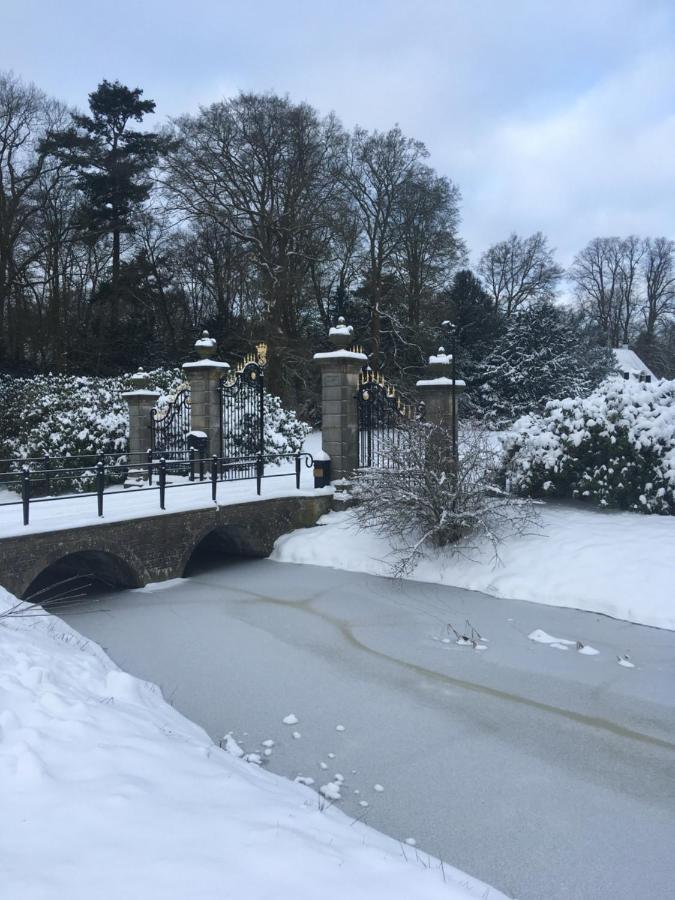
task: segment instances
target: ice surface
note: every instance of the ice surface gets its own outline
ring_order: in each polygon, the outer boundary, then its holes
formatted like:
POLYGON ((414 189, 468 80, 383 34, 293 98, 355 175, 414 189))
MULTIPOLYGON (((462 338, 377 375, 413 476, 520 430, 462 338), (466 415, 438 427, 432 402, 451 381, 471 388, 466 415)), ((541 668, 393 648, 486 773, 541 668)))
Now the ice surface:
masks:
MULTIPOLYGON (((269 897, 315 900, 319 884, 322 900, 468 900, 486 895, 487 885, 435 860, 432 869, 401 857, 398 843, 330 807, 321 811, 309 801, 307 785, 285 780, 245 761, 243 750, 230 731, 223 739, 224 752, 199 728, 166 703, 155 686, 119 670, 96 645, 51 616, 0 618, 0 691, 2 698, 0 756, 3 850, 2 896, 16 900, 118 900, 122 897, 173 900, 230 896, 259 900, 269 897)), ((328 800, 340 799, 339 785, 331 781, 322 791, 328 800)), ((0 614, 17 602, 0 590, 0 614)))

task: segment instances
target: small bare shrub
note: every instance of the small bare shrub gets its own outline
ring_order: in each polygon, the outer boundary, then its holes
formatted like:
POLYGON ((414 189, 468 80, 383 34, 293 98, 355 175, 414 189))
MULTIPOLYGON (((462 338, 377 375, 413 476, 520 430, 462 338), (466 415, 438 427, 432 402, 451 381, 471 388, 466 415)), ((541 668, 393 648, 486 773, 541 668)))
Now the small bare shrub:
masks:
POLYGON ((453 552, 469 556, 487 541, 492 548, 495 561, 499 558, 499 546, 506 535, 524 533, 538 526, 538 517, 532 501, 517 498, 499 488, 499 461, 486 431, 471 426, 463 430, 456 464, 452 452, 452 435, 449 429, 428 423, 412 422, 405 425, 387 447, 388 468, 363 469, 356 475, 353 492, 359 503, 357 517, 360 527, 374 530, 393 538, 394 572, 399 575, 408 574, 427 548, 448 548, 453 552))

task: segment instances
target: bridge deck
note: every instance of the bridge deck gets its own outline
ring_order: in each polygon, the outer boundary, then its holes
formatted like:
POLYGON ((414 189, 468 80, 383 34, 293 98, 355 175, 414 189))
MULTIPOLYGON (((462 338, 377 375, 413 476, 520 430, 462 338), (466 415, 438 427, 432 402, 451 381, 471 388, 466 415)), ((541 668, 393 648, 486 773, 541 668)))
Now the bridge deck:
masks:
MULTIPOLYGON (((159 491, 155 488, 148 490, 111 488, 105 492, 102 519, 97 516, 97 497, 91 494, 39 502, 30 502, 30 525, 23 526, 21 505, 10 504, 9 501, 19 499, 17 495, 3 492, 0 502, 0 539, 15 536, 56 531, 77 527, 109 523, 213 507, 210 481, 191 483, 179 478, 169 478, 167 484, 165 510, 160 509, 159 491)), ((281 497, 320 495, 333 492, 331 488, 315 490, 313 486, 313 471, 302 466, 300 490, 296 489, 294 477, 289 475, 267 477, 263 480, 261 497, 256 496, 256 480, 217 482, 217 506, 263 501, 281 497)))

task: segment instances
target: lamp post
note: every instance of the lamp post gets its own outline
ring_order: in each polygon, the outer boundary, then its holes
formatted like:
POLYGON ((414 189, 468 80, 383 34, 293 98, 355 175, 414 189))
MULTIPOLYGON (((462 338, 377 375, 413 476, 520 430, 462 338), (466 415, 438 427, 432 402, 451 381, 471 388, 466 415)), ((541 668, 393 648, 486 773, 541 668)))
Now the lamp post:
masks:
POLYGON ((456 475, 458 469, 459 456, 458 447, 457 395, 456 390, 456 358, 457 336, 457 328, 455 324, 449 320, 445 320, 442 324, 447 330, 450 337, 451 351, 451 370, 452 392, 452 453, 454 470, 456 475))

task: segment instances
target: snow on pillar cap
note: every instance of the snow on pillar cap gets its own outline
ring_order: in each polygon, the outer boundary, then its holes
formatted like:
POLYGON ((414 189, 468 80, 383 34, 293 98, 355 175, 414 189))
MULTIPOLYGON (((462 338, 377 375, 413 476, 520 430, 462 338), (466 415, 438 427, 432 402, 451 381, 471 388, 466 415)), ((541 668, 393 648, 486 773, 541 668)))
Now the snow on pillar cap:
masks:
POLYGON ((446 376, 448 372, 452 359, 452 355, 445 353, 445 348, 441 346, 438 349, 437 354, 429 356, 428 362, 429 374, 433 377, 446 376))
POLYGON ((352 343, 354 331, 353 326, 346 324, 345 318, 341 316, 337 321, 337 325, 329 328, 329 339, 334 346, 338 349, 346 349, 352 343))
POLYGON ((216 347, 216 340, 210 337, 208 330, 203 330, 200 338, 196 341, 194 346, 197 353, 201 359, 209 358, 216 347))
POLYGON ((132 389, 146 389, 150 387, 150 379, 148 373, 147 374, 141 365, 136 372, 129 377, 129 381, 132 389))

